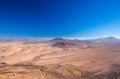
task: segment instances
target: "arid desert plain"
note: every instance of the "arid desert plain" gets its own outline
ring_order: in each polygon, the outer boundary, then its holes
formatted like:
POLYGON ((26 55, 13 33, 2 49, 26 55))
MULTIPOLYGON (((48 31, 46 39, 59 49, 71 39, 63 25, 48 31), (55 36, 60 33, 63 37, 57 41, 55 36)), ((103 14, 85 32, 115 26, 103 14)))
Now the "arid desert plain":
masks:
POLYGON ((70 40, 66 39, 58 38, 44 42, 32 42, 14 41, 10 42, 4 41, 6 42, 0 42, 0 79, 120 79, 120 40, 116 38, 112 37, 108 37, 106 38, 102 38, 91 40, 70 40))

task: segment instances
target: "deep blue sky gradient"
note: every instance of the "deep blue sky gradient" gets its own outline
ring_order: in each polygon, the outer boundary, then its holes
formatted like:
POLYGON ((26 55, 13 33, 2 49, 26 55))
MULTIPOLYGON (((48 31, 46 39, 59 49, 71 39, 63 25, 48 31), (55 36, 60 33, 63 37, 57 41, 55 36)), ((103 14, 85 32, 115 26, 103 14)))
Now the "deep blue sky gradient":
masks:
POLYGON ((120 0, 0 0, 0 36, 2 37, 6 37, 10 36, 15 37, 96 37, 108 35, 113 36, 119 36, 120 34, 120 0))

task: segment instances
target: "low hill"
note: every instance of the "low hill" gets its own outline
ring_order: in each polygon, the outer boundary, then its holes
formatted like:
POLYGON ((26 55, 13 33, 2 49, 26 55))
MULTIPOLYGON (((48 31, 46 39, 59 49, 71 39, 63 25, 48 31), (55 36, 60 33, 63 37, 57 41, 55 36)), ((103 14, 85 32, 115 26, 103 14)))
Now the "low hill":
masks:
POLYGON ((71 40, 60 38, 56 38, 49 41, 53 42, 52 43, 51 46, 54 47, 64 48, 73 46, 78 45, 71 40))

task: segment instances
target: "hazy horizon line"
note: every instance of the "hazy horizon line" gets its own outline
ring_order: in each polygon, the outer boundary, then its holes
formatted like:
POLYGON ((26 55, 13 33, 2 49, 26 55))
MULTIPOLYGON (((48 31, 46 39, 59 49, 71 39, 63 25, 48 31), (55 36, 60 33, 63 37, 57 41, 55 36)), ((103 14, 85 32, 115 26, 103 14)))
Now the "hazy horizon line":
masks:
POLYGON ((60 38, 69 39, 79 39, 83 40, 88 39, 94 39, 103 38, 112 37, 120 39, 120 36, 116 36, 110 35, 109 36, 105 36, 93 37, 65 37, 59 36, 61 37, 57 36, 59 37, 22 37, 16 36, 18 37, 14 36, 16 37, 11 36, 13 37, 0 37, 0 39, 15 39, 18 40, 16 39, 20 40, 18 39, 23 40, 25 39, 28 40, 26 39, 30 40, 28 39, 35 40, 48 40, 56 38, 60 38))

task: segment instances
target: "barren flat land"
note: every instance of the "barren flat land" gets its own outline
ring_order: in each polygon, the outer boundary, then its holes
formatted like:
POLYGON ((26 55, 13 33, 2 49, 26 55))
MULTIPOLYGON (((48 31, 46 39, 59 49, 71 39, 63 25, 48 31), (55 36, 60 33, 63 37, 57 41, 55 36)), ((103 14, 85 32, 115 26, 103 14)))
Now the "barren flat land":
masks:
POLYGON ((54 40, 47 42, 0 42, 0 79, 120 79, 119 77, 120 75, 120 44, 118 43, 103 43, 99 42, 95 43, 83 42, 78 42, 66 40, 60 39, 54 39, 54 40))

